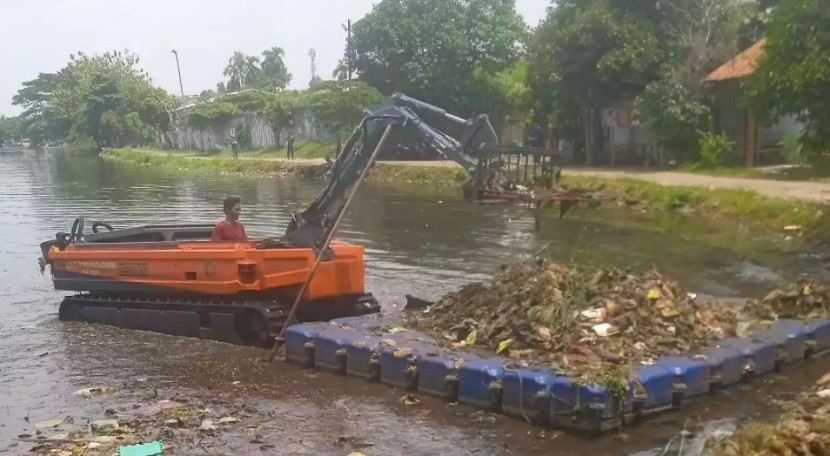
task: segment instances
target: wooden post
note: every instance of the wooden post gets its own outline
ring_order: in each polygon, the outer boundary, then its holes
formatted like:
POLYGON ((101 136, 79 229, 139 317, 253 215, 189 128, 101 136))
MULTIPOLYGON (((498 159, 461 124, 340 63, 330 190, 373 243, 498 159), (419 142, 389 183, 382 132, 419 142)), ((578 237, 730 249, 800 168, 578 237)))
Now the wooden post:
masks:
POLYGON ((757 134, 757 123, 754 115, 749 108, 746 112, 746 126, 745 149, 746 147, 745 156, 745 164, 747 167, 751 167, 755 166, 755 158, 757 146, 756 142, 757 134))

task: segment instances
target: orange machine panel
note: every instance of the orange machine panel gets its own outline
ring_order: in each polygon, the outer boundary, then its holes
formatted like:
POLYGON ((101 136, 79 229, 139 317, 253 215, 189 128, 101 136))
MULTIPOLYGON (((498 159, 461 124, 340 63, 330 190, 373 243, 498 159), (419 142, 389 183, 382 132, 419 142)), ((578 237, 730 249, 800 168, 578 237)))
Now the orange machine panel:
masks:
MULTIPOLYGON (((244 291, 260 291, 300 286, 305 280, 315 260, 314 252, 308 248, 286 249, 256 249, 254 242, 195 242, 178 242, 171 245, 90 244, 70 245, 63 252, 54 247, 49 253, 53 268, 86 276, 107 278, 121 282, 139 283, 176 290, 210 294, 229 295, 244 291)), ((363 247, 339 242, 331 244, 335 259, 321 261, 304 299, 314 299, 364 293, 365 268, 363 247)))

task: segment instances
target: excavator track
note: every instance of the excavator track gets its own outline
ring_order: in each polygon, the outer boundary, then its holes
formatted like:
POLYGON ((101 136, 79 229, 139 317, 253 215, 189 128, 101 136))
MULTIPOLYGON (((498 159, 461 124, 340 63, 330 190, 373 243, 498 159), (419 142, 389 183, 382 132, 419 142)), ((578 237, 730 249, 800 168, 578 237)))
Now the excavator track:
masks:
MULTIPOLYGON (((161 298, 149 296, 131 296, 100 294, 77 294, 64 297, 59 309, 59 319, 66 321, 80 321, 113 326, 126 329, 149 331, 171 335, 214 340, 240 345, 271 347, 285 324, 292 302, 286 301, 180 298, 161 298)), ((379 312, 379 305, 371 294, 339 300, 335 305, 324 306, 325 311, 299 312, 299 321, 318 321, 341 317, 362 315, 379 312)), ((318 308, 319 304, 305 306, 309 309, 318 308)))

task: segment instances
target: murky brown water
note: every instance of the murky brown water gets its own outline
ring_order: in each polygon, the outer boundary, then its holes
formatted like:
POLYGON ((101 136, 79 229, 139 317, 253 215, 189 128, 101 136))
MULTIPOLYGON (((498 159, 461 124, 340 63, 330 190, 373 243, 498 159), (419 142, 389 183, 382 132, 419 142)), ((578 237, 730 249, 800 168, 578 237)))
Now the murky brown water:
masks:
MULTIPOLYGON (((721 402, 694 407, 689 413, 668 415, 630 432, 625 443, 612 436, 588 441, 535 428, 509 418, 498 417, 494 425, 469 409, 428 399, 415 408, 399 405, 400 390, 319 374, 282 364, 270 365, 257 362, 265 354, 260 350, 106 327, 57 321, 57 306, 63 294, 53 291, 48 273, 42 276, 37 268, 38 243, 68 229, 76 216, 105 220, 118 227, 146 223, 213 222, 221 218, 221 202, 229 192, 243 197, 243 219, 251 235, 282 234, 291 209, 300 209, 315 196, 320 183, 268 178, 166 176, 144 168, 119 167, 97 160, 34 152, 0 156, 0 450, 0 454, 17 454, 25 449, 13 437, 32 428, 33 423, 63 414, 100 419, 104 407, 100 402, 80 399, 70 393, 93 384, 112 385, 117 391, 107 400, 128 404, 142 394, 127 387, 144 378, 167 394, 214 391, 217 396, 230 394, 272 417, 257 432, 277 448, 271 454, 349 454, 349 449, 333 444, 339 436, 356 436, 375 445, 361 450, 365 455, 466 454, 625 454, 662 447, 687 417, 706 420, 771 410, 765 398, 783 389, 779 384, 733 393, 721 402)), ((367 288, 377 296, 387 313, 396 314, 406 293, 432 299, 466 282, 485 278, 496 266, 515 256, 535 252, 547 244, 555 257, 642 267, 654 263, 698 293, 731 296, 760 295, 784 275, 815 267, 807 257, 766 255, 759 260, 645 230, 612 226, 607 222, 627 215, 609 210, 580 220, 578 213, 562 221, 546 218, 541 233, 534 233, 532 218, 520 207, 465 205, 458 196, 422 188, 411 190, 363 186, 342 228, 339 236, 367 247, 367 288)), ((257 446, 247 446, 250 436, 244 429, 215 443, 227 454, 261 454, 257 446)), ((827 362, 791 372, 787 386, 798 387, 828 367, 827 362)))

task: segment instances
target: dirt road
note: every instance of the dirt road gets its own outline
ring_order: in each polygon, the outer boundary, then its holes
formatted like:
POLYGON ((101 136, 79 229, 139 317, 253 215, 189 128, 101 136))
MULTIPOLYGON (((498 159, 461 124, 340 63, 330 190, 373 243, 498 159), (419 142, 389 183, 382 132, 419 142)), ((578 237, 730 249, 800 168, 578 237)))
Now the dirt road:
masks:
MULTIPOLYGON (((615 169, 581 168, 565 168, 565 175, 580 175, 604 178, 632 178, 664 185, 681 186, 696 186, 712 188, 722 188, 752 190, 767 196, 791 199, 797 199, 821 202, 830 202, 830 183, 801 181, 790 181, 713 176, 671 171, 658 171, 615 169)), ((441 161, 377 161, 381 163, 400 166, 423 167, 458 167, 458 164, 450 160, 441 161)), ((295 159, 291 162, 298 164, 324 164, 324 159, 295 159)), ((269 157, 266 158, 285 162, 284 158, 269 157)), ((262 159, 266 157, 253 156, 244 158, 262 159)))
MULTIPOLYGON (((580 175, 605 178, 632 178, 664 185, 681 186, 696 186, 712 188, 722 188, 752 190, 764 195, 773 197, 799 199, 823 202, 830 202, 830 183, 801 181, 790 181, 711 176, 681 172, 665 171, 652 171, 609 169, 577 168, 566 168, 564 172, 568 175, 580 175)), ((454 162, 450 161, 412 161, 408 162, 384 162, 387 163, 408 166, 448 167, 459 166, 454 162)))

